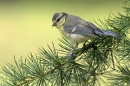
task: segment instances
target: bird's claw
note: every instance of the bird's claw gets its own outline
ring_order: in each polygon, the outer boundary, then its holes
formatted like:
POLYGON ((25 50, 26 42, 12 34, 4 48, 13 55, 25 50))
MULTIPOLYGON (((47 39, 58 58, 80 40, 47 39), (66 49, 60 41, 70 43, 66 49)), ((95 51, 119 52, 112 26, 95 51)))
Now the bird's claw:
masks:
POLYGON ((69 57, 76 57, 77 55, 72 52, 67 55, 69 57))

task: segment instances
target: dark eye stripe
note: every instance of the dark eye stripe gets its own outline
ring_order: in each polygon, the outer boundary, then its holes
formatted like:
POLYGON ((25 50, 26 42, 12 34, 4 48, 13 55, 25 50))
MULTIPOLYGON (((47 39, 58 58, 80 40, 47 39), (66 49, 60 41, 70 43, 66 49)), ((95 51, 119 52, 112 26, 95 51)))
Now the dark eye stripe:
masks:
POLYGON ((65 16, 64 14, 56 20, 58 21, 56 22, 59 22, 61 18, 65 16))
POLYGON ((57 22, 59 22, 62 17, 61 17, 57 19, 57 22))

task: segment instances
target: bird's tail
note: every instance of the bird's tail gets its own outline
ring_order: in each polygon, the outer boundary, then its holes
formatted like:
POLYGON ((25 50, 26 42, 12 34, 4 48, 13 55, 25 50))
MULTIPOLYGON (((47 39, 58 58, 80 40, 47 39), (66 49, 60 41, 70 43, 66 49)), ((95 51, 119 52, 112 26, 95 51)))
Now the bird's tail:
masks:
POLYGON ((119 37, 120 35, 114 32, 103 30, 102 29, 103 34, 110 36, 112 36, 119 37))

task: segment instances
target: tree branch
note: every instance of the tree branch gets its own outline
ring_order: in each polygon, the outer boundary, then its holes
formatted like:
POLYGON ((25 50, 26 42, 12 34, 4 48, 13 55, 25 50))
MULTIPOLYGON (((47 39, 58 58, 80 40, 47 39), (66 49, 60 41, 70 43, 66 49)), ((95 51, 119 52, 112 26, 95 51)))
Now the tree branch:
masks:
POLYGON ((88 43, 90 44, 85 45, 85 43, 84 43, 82 48, 76 52, 77 57, 84 53, 86 51, 90 49, 91 48, 95 48, 93 47, 97 45, 106 39, 108 38, 106 37, 102 38, 101 37, 100 41, 94 42, 88 43))
MULTIPOLYGON (((37 79, 38 77, 37 75, 36 77, 28 78, 22 82, 21 83, 20 82, 18 86, 21 86, 30 82, 37 79)), ((45 73, 43 73, 43 75, 47 75, 54 72, 55 70, 60 68, 62 66, 66 64, 64 63, 65 64, 61 64, 55 67, 49 71, 45 73)))
MULTIPOLYGON (((91 48, 94 48, 92 47, 100 43, 107 38, 102 38, 100 41, 96 42, 89 43, 88 45, 83 44, 85 45, 81 48, 81 52, 79 49, 77 53, 76 51, 77 55, 73 60, 77 57, 84 53, 86 51, 91 48)), ((19 84, 18 86, 21 86, 32 81, 37 79, 39 77, 37 76, 29 79, 28 77, 25 81, 24 81, 19 84)), ((43 75, 47 75, 54 72, 55 70, 60 68, 62 66, 66 64, 64 63, 65 64, 61 64, 55 67, 49 71, 45 73, 43 73, 43 75)), ((86 81, 86 83, 89 79, 90 77, 91 79, 92 74, 95 73, 95 72, 99 65, 97 65, 96 68, 95 67, 90 76, 86 81)))
POLYGON ((88 82, 90 78, 96 74, 96 71, 99 66, 99 64, 97 64, 97 65, 90 73, 90 75, 87 80, 85 80, 82 86, 86 86, 85 85, 84 83, 88 82))

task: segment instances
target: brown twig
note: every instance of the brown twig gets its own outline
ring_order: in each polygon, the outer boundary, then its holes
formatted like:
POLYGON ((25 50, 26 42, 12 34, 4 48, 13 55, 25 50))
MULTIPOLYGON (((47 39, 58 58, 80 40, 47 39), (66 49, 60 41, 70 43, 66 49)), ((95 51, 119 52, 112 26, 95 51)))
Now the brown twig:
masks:
MULTIPOLYGON (((30 82, 37 79, 38 77, 37 75, 36 77, 28 78, 22 82, 17 85, 20 86, 21 86, 30 82)), ((55 67, 49 71, 45 73, 43 73, 43 75, 47 75, 54 72, 57 68, 58 69, 66 63, 62 64, 61 64, 55 67)))
MULTIPOLYGON (((76 51, 77 55, 75 58, 79 56, 89 49, 93 47, 95 45, 99 44, 100 43, 105 39, 107 38, 104 38, 100 40, 101 41, 91 43, 87 45, 83 45, 85 46, 82 48, 81 47, 82 52, 79 52, 81 50, 77 50, 79 51, 77 52, 76 51)), ((21 83, 20 82, 18 86, 21 86, 32 81, 37 79, 38 77, 37 75, 36 77, 28 78, 22 82, 21 83)), ((55 70, 60 68, 62 66, 66 64, 64 63, 65 64, 61 64, 55 67, 49 71, 45 73, 43 73, 43 75, 47 75, 54 72, 55 70)), ((95 69, 94 67, 94 69, 91 74, 85 82, 87 82, 91 77, 94 72, 95 74, 95 72, 98 67, 98 64, 95 69)), ((84 85, 83 84, 83 86, 84 86, 84 85)))
POLYGON ((39 77, 35 77, 31 78, 30 79, 28 78, 19 84, 18 86, 21 86, 34 80, 38 78, 39 77))
POLYGON ((94 48, 92 47, 97 45, 106 39, 106 37, 103 38, 101 38, 100 41, 94 42, 88 43, 90 44, 85 45, 85 43, 84 43, 82 48, 76 52, 76 55, 79 56, 82 54, 86 51, 90 49, 90 48, 94 48), (81 53, 80 51, 81 49, 81 53))

